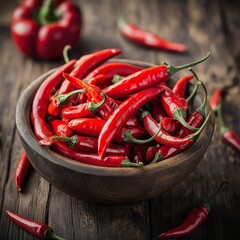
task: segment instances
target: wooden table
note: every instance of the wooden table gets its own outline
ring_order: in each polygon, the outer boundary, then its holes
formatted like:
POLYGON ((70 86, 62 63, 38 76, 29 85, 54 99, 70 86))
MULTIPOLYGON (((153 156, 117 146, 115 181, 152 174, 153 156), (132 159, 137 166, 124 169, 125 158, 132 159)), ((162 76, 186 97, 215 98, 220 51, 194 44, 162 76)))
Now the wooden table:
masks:
MULTIPOLYGON (((43 62, 30 59, 21 55, 16 49, 11 39, 10 28, 10 22, 12 11, 17 5, 19 1, 1 0, 0 17, 0 79, 1 83, 0 92, 0 124, 3 134, 0 152, 0 240, 37 239, 20 229, 8 219, 5 213, 6 209, 36 220, 49 224, 57 234, 67 239, 117 239, 157 239, 160 233, 181 223, 187 211, 198 205, 217 188, 224 179, 229 182, 228 190, 221 193, 213 204, 209 217, 202 227, 190 236, 181 239, 198 239, 211 240, 234 239, 239 236, 240 218, 240 161, 239 154, 222 142, 217 126, 211 143, 202 161, 192 173, 177 186, 155 198, 147 201, 126 205, 102 205, 84 202, 63 193, 47 182, 36 172, 32 171, 26 182, 24 191, 19 193, 14 184, 14 174, 20 155, 23 150, 15 126, 15 108, 19 97, 24 89, 37 77, 48 70, 63 63, 63 60, 50 62, 43 62)), ((78 4, 82 7, 84 26, 80 43, 75 51, 69 54, 72 59, 95 50, 113 47, 119 47, 124 51, 120 57, 147 61, 158 64, 165 60, 173 65, 177 65, 191 61, 211 51, 212 55, 210 59, 194 68, 205 83, 210 93, 217 87, 230 86, 223 104, 224 118, 228 127, 234 129, 240 136, 240 96, 239 92, 240 66, 240 47, 239 43, 240 33, 240 20, 239 15, 240 3, 236 1, 196 1, 165 1, 153 0, 149 1, 125 0, 114 1, 108 0, 78 0, 78 4), (117 26, 117 19, 121 15, 125 20, 133 22, 150 31, 158 33, 166 38, 187 44, 189 51, 185 54, 176 54, 142 48, 126 41, 120 36, 117 26)))

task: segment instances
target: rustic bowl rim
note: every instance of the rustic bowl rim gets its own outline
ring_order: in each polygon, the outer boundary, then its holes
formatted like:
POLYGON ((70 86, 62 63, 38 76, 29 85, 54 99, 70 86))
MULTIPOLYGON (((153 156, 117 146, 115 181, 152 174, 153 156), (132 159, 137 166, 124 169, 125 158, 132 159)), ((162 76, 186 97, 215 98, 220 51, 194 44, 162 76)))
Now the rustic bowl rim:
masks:
MULTIPOLYGON (((190 160, 183 158, 179 158, 180 155, 187 154, 191 153, 191 149, 193 145, 197 144, 203 136, 203 134, 210 125, 212 130, 208 137, 211 139, 213 132, 215 123, 212 109, 210 107, 207 103, 207 112, 211 111, 211 115, 209 120, 202 132, 194 144, 182 152, 176 155, 153 164, 147 165, 140 167, 107 167, 97 166, 76 161, 72 159, 66 157, 52 150, 48 147, 39 145, 38 140, 34 134, 30 126, 30 115, 28 118, 24 117, 24 111, 30 111, 30 109, 34 95, 38 87, 44 80, 47 76, 58 68, 54 68, 41 75, 30 84, 22 93, 18 101, 16 109, 16 123, 18 131, 21 137, 24 138, 25 142, 31 146, 38 154, 46 158, 53 163, 66 168, 83 173, 92 174, 100 176, 118 176, 125 177, 137 175, 141 174, 146 171, 157 172, 161 171, 165 171, 166 169, 175 167, 182 164, 184 162, 190 160), (32 101, 27 100, 30 95, 32 101)), ((152 64, 144 61, 127 59, 115 59, 111 61, 118 62, 126 62, 132 64, 148 67, 156 66, 156 64, 152 64)))

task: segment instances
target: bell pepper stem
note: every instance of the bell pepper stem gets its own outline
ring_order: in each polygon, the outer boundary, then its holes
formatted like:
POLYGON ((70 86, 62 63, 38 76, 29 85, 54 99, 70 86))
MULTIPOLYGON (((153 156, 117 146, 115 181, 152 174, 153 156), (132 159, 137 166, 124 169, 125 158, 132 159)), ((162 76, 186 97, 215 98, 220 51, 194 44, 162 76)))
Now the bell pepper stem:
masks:
POLYGON ((168 64, 165 62, 162 63, 167 66, 169 75, 171 76, 177 72, 184 69, 194 66, 206 60, 211 54, 212 53, 208 52, 207 55, 193 62, 189 63, 179 66, 172 66, 168 64))
POLYGON ((154 140, 154 139, 160 131, 161 127, 159 124, 159 128, 158 130, 154 135, 147 139, 138 139, 132 136, 131 132, 132 131, 128 130, 124 133, 124 141, 131 143, 143 144, 148 143, 154 140))
POLYGON ((51 229, 47 229, 44 233, 44 237, 47 239, 63 240, 67 240, 55 234, 51 229))
POLYGON ((38 16, 38 22, 42 25, 44 25, 49 23, 56 22, 59 18, 55 12, 54 2, 51 0, 44 0, 43 4, 39 11, 38 16))
POLYGON ((68 93, 59 95, 56 97, 57 105, 59 106, 67 103, 70 97, 75 94, 80 93, 86 92, 86 90, 84 89, 79 89, 72 91, 68 93))
POLYGON ((102 92, 100 95, 104 97, 103 98, 99 103, 89 102, 89 104, 88 108, 91 112, 95 113, 94 112, 106 102, 106 97, 105 93, 102 92))
POLYGON ((216 197, 223 188, 226 188, 226 186, 228 183, 227 181, 223 181, 213 195, 209 196, 211 197, 207 199, 208 200, 204 202, 204 204, 208 209, 210 212, 211 205, 213 201, 214 201, 216 197))

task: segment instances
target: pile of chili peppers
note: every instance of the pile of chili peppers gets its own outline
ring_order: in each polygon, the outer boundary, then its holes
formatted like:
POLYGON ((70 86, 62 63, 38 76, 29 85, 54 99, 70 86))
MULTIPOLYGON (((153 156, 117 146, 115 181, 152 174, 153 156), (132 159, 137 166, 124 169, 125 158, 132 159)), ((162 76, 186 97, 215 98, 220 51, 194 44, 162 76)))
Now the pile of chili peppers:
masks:
POLYGON ((54 72, 39 86, 32 103, 31 119, 34 132, 41 145, 50 146, 54 151, 74 160, 93 165, 109 167, 138 167, 165 159, 184 150, 193 144, 202 131, 209 117, 205 115, 207 92, 205 87, 194 72, 179 79, 172 89, 168 84, 168 80, 174 73, 200 63, 210 57, 210 52, 204 57, 194 62, 175 67, 165 63, 161 65, 149 68, 144 68, 126 63, 110 62, 106 61, 120 54, 122 50, 109 48, 82 56, 78 60, 74 59, 64 64, 54 72), (204 87, 205 97, 201 106, 191 113, 189 109, 190 104, 199 86, 204 87), (187 97, 187 90, 188 82, 195 77, 193 92, 187 97))

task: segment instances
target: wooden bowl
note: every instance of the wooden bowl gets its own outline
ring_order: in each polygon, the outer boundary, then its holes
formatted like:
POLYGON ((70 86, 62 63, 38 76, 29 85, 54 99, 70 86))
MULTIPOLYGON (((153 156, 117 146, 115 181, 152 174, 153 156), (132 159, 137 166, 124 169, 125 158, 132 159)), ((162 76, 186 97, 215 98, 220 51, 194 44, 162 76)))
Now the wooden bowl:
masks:
MULTIPOLYGON (((16 113, 16 124, 21 141, 31 163, 37 172, 46 180, 64 192, 79 199, 94 202, 107 204, 111 203, 127 203, 140 201, 153 198, 179 183, 193 171, 204 155, 211 140, 214 129, 214 114, 212 113, 210 118, 202 133, 196 142, 182 153, 157 163, 137 168, 118 168, 100 167, 77 162, 67 158, 53 151, 49 147, 40 146, 30 126, 30 112, 33 97, 38 87, 54 69, 53 69, 32 82, 22 94, 17 104, 16 113)), ((127 62, 146 67, 153 66, 143 62, 135 61, 118 60, 122 62, 127 62)), ((208 104, 207 112, 212 111, 208 104)))

